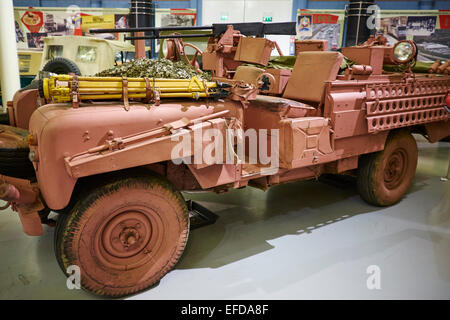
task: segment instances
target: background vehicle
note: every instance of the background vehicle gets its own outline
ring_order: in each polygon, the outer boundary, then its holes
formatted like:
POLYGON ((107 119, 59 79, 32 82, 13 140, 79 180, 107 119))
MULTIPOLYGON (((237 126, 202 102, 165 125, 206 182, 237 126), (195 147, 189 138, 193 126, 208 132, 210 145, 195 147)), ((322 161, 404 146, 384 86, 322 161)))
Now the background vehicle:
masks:
MULTIPOLYGON (((42 57, 42 51, 22 50, 18 52, 19 69, 20 77, 20 84, 22 88, 30 84, 35 77, 39 73, 42 57)), ((0 123, 5 124, 7 123, 7 115, 0 111, 0 123)), ((0 104, 2 103, 1 86, 0 88, 0 104)))
MULTIPOLYGON (((43 51, 22 51, 18 54, 21 83, 21 88, 36 88, 36 83, 28 87, 38 74, 40 70, 60 74, 64 74, 73 73, 77 75, 93 75, 101 71, 134 58, 134 46, 127 42, 111 40, 106 40, 98 38, 81 36, 55 36, 44 38, 44 46, 43 51)), ((7 114, 0 114, 0 123, 7 123, 7 114)))

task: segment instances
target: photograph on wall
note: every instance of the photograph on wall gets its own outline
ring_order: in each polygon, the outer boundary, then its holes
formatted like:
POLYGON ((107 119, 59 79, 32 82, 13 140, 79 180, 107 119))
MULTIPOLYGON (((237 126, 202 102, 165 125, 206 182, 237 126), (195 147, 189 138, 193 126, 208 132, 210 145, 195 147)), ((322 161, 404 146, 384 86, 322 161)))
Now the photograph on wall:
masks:
POLYGON ((62 17, 57 15, 53 13, 44 13, 44 30, 49 36, 72 35, 73 33, 74 26, 70 17, 62 17))
MULTIPOLYGON (((85 35, 88 28, 97 28, 101 27, 106 28, 124 28, 128 26, 128 10, 124 9, 116 10, 106 10, 101 8, 91 9, 83 9, 83 13, 79 10, 71 10, 55 8, 35 8, 31 9, 24 7, 14 7, 14 13, 16 37, 17 48, 20 50, 34 49, 32 50, 41 50, 39 46, 34 38, 39 38, 39 36, 34 37, 30 36, 28 42, 28 34, 39 33, 45 33, 49 36, 85 35), (83 26, 82 19, 84 19, 84 28, 83 26)), ((118 39, 118 33, 98 34, 96 37, 108 39, 118 39)))
POLYGON ((408 16, 396 16, 394 17, 380 18, 379 30, 377 30, 378 34, 383 34, 387 39, 389 44, 392 45, 401 40, 405 40, 407 37, 407 22, 408 16))
POLYGON ((312 27, 312 15, 299 15, 297 18, 297 32, 300 37, 300 39, 305 39, 309 37, 313 36, 312 27))
POLYGON ((20 28, 19 24, 16 20, 15 22, 15 26, 16 38, 16 43, 23 42, 23 43, 25 42, 25 38, 24 34, 20 28))
POLYGON ((36 50, 42 50, 43 46, 42 35, 51 36, 72 35, 74 28, 72 20, 69 13, 58 11, 42 11, 34 9, 33 11, 22 8, 15 8, 15 27, 17 48, 21 50, 31 49, 36 50))
POLYGON ((407 16, 407 34, 414 36, 431 36, 435 32, 436 22, 436 16, 407 16))
POLYGON ((434 61, 439 59, 443 61, 450 60, 450 30, 442 29, 436 29, 434 33, 430 37, 418 36, 414 36, 414 41, 415 41, 419 51, 418 58, 419 61, 434 61))
POLYGON ((338 24, 313 24, 313 26, 312 30, 313 36, 309 39, 316 39, 327 40, 328 42, 328 50, 333 51, 337 50, 338 48, 339 41, 340 37, 340 25, 338 24))
POLYGON ((430 62, 438 59, 443 60, 450 60, 450 30, 446 29, 443 23, 439 28, 439 21, 446 19, 437 19, 438 15, 432 16, 433 15, 421 16, 413 14, 409 16, 404 15, 398 16, 385 16, 380 19, 379 29, 377 30, 378 34, 383 34, 387 39, 389 45, 394 45, 397 41, 406 40, 411 40, 416 43, 418 50, 417 61, 430 62))
MULTIPOLYGON (((447 28, 445 24, 445 19, 437 19, 437 16, 410 16, 408 19, 408 32, 412 33, 411 37, 415 42, 419 50, 418 59, 421 61, 450 60, 450 29, 447 28), (438 29, 437 22, 441 22, 438 29)), ((449 17, 450 15, 445 15, 449 17)))
POLYGON ((313 14, 306 16, 309 17, 311 22, 309 29, 306 25, 308 21, 303 19, 303 23, 301 17, 306 15, 299 15, 297 20, 298 22, 298 33, 299 39, 304 40, 313 39, 328 40, 328 50, 336 50, 339 48, 341 33, 341 25, 339 22, 339 15, 328 14, 324 13, 325 14, 313 14), (306 32, 302 33, 302 30, 306 32))
POLYGON ((129 17, 128 15, 120 14, 116 14, 115 17, 115 28, 118 29, 125 29, 129 27, 129 17))
MULTIPOLYGON (((181 26, 195 26, 196 22, 196 10, 192 9, 157 9, 155 13, 155 27, 181 26)), ((161 39, 155 39, 155 52, 159 52, 160 49, 161 39)), ((188 42, 195 43, 193 39, 188 42)))
POLYGON ((196 21, 196 14, 195 12, 191 12, 191 10, 186 10, 178 9, 180 10, 172 9, 171 9, 169 13, 165 13, 161 15, 161 27, 176 26, 194 26, 196 21))
MULTIPOLYGON (((90 29, 115 29, 115 15, 111 14, 107 15, 82 15, 81 20, 81 27, 83 34, 88 33, 90 29)), ((98 34, 92 34, 93 36, 104 39, 111 40, 115 40, 117 36, 113 33, 102 33, 98 34)))

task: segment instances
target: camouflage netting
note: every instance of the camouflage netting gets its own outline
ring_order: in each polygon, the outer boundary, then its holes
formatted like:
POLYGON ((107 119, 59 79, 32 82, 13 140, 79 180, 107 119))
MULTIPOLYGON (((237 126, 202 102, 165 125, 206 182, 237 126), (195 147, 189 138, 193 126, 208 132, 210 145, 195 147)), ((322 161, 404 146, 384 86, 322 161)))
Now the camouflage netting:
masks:
POLYGON ((209 73, 197 73, 195 69, 190 65, 182 61, 174 62, 164 58, 156 60, 152 59, 139 59, 102 71, 94 76, 107 77, 120 77, 124 76, 127 77, 146 78, 144 77, 153 78, 189 79, 194 76, 210 81, 211 77, 209 73))

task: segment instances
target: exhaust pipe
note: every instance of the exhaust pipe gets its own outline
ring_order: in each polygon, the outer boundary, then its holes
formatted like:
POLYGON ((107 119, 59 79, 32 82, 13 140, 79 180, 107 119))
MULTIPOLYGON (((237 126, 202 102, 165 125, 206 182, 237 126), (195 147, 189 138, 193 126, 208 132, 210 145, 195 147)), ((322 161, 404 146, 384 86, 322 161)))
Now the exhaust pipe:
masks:
MULTIPOLYGON (((8 202, 8 205, 3 208, 5 209, 8 207, 10 202, 18 204, 32 204, 36 202, 37 198, 37 194, 31 191, 25 190, 19 191, 19 189, 13 185, 8 183, 4 183, 0 185, 0 199, 8 202)), ((16 208, 13 210, 17 210, 25 233, 31 236, 38 236, 43 234, 43 230, 41 220, 38 211, 16 208)))

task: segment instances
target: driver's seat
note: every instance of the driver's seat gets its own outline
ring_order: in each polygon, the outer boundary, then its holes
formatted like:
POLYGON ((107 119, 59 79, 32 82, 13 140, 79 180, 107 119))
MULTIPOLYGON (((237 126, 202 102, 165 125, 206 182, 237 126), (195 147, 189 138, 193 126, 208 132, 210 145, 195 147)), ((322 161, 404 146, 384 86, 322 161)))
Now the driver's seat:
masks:
POLYGON ((240 65, 242 66, 238 66, 236 70, 234 75, 233 80, 240 80, 245 82, 246 83, 251 84, 255 86, 258 86, 257 80, 258 78, 264 71, 263 69, 252 66, 244 66, 240 65))

